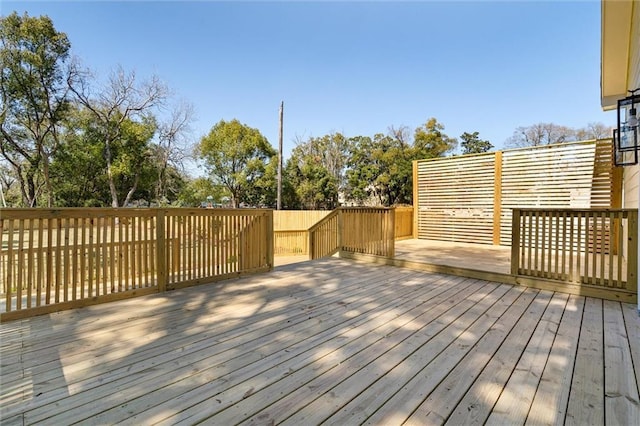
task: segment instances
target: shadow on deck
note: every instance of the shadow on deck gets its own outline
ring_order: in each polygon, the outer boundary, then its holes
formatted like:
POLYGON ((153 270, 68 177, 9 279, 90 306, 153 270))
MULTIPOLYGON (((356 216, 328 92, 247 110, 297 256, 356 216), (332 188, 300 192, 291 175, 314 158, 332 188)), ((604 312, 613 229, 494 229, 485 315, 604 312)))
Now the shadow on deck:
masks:
POLYGON ((454 276, 331 258, 283 266, 268 273, 1 324, 1 374, 0 413, 4 424, 69 424, 77 422, 96 424, 339 424, 525 424, 639 424, 640 321, 633 305, 454 276))

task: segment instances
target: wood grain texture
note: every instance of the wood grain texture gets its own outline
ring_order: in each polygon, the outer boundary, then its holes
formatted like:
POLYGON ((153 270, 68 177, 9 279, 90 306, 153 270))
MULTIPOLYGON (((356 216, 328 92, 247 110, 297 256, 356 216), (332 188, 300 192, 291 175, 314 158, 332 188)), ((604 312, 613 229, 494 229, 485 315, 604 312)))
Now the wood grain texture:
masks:
POLYGON ((637 399, 640 321, 634 305, 555 293, 478 280, 333 258, 280 267, 267 273, 174 291, 171 297, 159 294, 0 324, 1 391, 0 412, 3 424, 71 424, 77 422, 99 424, 318 424, 469 424, 491 422, 506 424, 560 424, 567 423, 637 424, 640 411, 637 399))

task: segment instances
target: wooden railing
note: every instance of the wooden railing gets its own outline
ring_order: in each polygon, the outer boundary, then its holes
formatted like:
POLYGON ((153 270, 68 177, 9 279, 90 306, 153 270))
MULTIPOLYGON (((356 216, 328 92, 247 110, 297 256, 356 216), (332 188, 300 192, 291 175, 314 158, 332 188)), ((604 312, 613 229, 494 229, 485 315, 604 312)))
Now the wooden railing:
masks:
POLYGON ((341 209, 336 209, 314 225, 308 229, 308 241, 309 247, 308 251, 310 259, 316 259, 332 255, 339 251, 340 244, 339 235, 339 216, 341 209))
POLYGON ((153 209, 80 209, 71 208, 54 210, 42 209, 0 209, 0 227, 2 231, 2 243, 0 251, 0 296, 3 300, 0 319, 4 320, 152 293, 244 274, 269 270, 273 264, 273 229, 272 212, 267 210, 153 209))
POLYGON ((368 254, 390 257, 394 256, 394 208, 353 207, 342 207, 335 210, 308 230, 309 252, 310 259, 316 259, 332 255, 340 251, 368 254))
POLYGON ((394 241, 395 239, 394 208, 349 207, 347 208, 341 208, 341 250, 348 252, 368 254, 388 257, 391 258, 394 256, 394 241))
POLYGON ((603 288, 637 292, 638 272, 637 256, 638 244, 638 210, 614 210, 594 209, 588 210, 566 209, 513 209, 512 234, 513 238, 511 260, 511 271, 512 275, 540 278, 603 288))
POLYGON ((395 240, 404 239, 408 239, 413 238, 413 224, 414 218, 413 216, 414 212, 413 207, 395 207, 395 240))

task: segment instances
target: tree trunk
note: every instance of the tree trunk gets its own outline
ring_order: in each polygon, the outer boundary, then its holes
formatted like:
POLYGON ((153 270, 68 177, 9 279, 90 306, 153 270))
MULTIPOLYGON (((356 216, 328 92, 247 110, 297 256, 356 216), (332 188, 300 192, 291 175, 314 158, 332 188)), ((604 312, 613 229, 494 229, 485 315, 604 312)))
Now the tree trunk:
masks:
POLYGON ((107 168, 107 172, 110 192, 112 200, 111 204, 113 208, 118 208, 119 206, 117 191, 115 185, 112 172, 112 159, 110 145, 110 141, 108 138, 105 142, 105 157, 107 168))
POLYGON ((127 194, 127 195, 123 204, 123 207, 126 207, 132 199, 133 195, 137 189, 137 187, 139 180, 139 174, 136 174, 135 178, 134 179, 134 183, 132 187, 127 194))

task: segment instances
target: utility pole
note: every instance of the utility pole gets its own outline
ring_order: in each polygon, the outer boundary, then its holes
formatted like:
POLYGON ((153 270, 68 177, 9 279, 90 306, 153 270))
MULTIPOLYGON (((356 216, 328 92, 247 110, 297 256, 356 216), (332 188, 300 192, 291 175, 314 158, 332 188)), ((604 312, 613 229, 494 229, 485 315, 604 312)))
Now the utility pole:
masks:
POLYGON ((282 175, 283 153, 283 111, 284 103, 282 100, 279 111, 279 145, 278 158, 277 181, 277 210, 282 210, 282 175))

